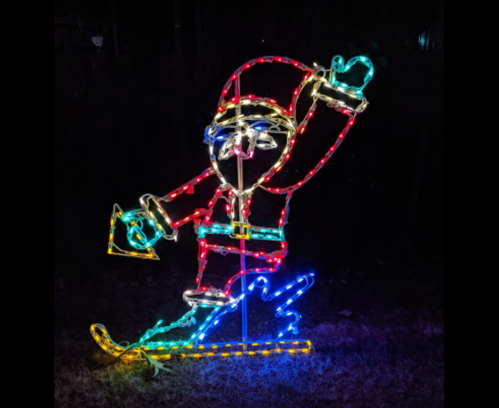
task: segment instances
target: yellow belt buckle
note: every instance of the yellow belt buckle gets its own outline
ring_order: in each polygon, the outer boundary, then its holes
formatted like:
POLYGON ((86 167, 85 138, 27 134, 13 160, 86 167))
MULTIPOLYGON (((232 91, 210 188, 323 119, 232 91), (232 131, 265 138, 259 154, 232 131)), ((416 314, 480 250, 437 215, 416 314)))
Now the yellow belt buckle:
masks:
POLYGON ((231 235, 234 238, 246 240, 250 240, 250 225, 239 222, 231 221, 231 225, 233 232, 231 235), (240 232, 243 232, 240 234, 236 233, 236 229, 237 225, 240 229, 240 232))

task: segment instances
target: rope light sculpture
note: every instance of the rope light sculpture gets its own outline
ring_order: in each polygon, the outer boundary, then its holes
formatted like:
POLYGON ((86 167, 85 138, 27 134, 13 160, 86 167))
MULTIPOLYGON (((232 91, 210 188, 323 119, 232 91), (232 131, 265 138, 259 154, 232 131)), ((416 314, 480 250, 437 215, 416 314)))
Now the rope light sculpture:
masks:
POLYGON ((345 63, 342 56, 334 56, 329 70, 315 63, 313 68, 286 57, 267 56, 251 60, 237 69, 224 86, 218 105, 218 111, 210 125, 206 127, 204 142, 208 144, 211 166, 199 175, 175 190, 163 196, 147 194, 140 197, 140 209, 124 212, 116 203, 112 212, 108 249, 109 254, 159 260, 153 247, 160 238, 177 241, 180 227, 193 222, 199 247, 198 258, 198 272, 195 280, 196 288, 183 292, 183 300, 192 308, 175 322, 164 326, 161 319, 135 343, 125 347, 114 342, 103 325, 94 323, 89 330, 97 343, 108 353, 125 361, 148 360, 158 368, 158 360, 168 360, 174 354, 183 357, 201 357, 243 355, 265 355, 277 353, 309 353, 312 346, 309 340, 302 339, 284 340, 285 333, 297 334, 301 314, 287 308, 314 284, 314 272, 301 275, 283 287, 270 292, 270 281, 265 275, 278 271, 288 251, 284 228, 287 222, 292 194, 310 180, 332 156, 354 124, 356 115, 363 112, 369 104, 362 92, 373 76, 373 66, 368 57, 358 56, 345 63), (270 179, 283 168, 290 158, 295 142, 305 131, 320 101, 347 117, 346 124, 324 156, 302 180, 288 187, 280 188, 266 186, 270 179), (299 85, 293 92, 291 104, 286 108, 279 105, 275 99, 250 95, 240 95, 240 75, 258 63, 288 63, 305 73, 299 85), (276 317, 294 319, 281 330, 274 341, 248 341, 246 298, 254 292, 259 292, 263 301, 272 301, 287 293, 292 294, 276 308, 276 317), (221 183, 205 208, 196 209, 185 218, 174 220, 168 213, 168 204, 212 176, 216 176, 221 183), (265 227, 252 224, 249 219, 253 193, 258 188, 272 194, 285 195, 285 204, 275 227, 265 227), (240 270, 227 280, 223 288, 203 286, 203 274, 208 263, 207 257, 210 252, 224 255, 233 254, 240 257, 240 270), (202 344, 208 331, 221 324, 225 315, 238 309, 240 304, 242 309, 242 341, 202 344), (263 152, 282 148, 278 160, 248 188, 244 188, 243 164, 263 152), (212 310, 187 341, 155 341, 153 337, 180 327, 197 325, 195 314, 204 307, 212 310), (367 69, 363 84, 357 87, 338 80, 338 74, 346 73, 358 62, 367 69), (310 107, 299 124, 297 121, 297 101, 307 84, 312 86, 310 107), (237 186, 228 182, 220 168, 220 161, 237 160, 237 186), (133 250, 122 249, 115 243, 115 230, 118 219, 127 227, 127 240, 133 250), (276 243, 279 249, 270 252, 245 249, 249 241, 264 241, 276 243), (212 220, 215 205, 220 201, 224 201, 229 222, 223 223, 212 220), (219 234, 235 241, 233 246, 215 244, 208 238, 219 234), (246 257, 265 262, 261 267, 246 267, 246 257), (241 281, 241 290, 238 296, 232 296, 232 287, 236 281, 241 281), (224 99, 233 85, 234 97, 228 100, 224 99), (258 275, 247 287, 246 276, 258 275), (284 138, 285 145, 280 147, 277 138, 284 138), (154 232, 149 234, 144 231, 146 226, 154 232))

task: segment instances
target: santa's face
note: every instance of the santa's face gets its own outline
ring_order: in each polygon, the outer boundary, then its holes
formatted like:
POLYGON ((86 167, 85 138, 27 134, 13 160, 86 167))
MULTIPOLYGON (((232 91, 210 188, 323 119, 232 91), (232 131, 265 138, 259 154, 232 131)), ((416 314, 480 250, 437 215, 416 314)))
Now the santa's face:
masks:
POLYGON ((270 104, 261 100, 251 100, 243 98, 238 106, 230 104, 222 114, 218 114, 210 125, 206 128, 205 141, 210 147, 210 157, 212 164, 223 184, 230 184, 234 192, 249 194, 260 184, 270 177, 275 169, 282 165, 285 156, 290 153, 292 146, 290 142, 295 133, 295 126, 293 121, 284 113, 282 108, 270 104), (237 173, 238 160, 242 161, 243 185, 239 188, 237 173))

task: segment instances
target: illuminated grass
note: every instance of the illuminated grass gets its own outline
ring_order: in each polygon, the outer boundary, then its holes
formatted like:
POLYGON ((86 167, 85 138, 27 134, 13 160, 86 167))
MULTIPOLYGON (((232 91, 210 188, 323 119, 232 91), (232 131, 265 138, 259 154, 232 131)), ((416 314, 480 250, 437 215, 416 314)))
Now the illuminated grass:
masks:
MULTIPOLYGON (((105 324, 116 341, 138 339, 148 327, 160 317, 169 320, 181 315, 184 305, 180 295, 185 288, 173 284, 180 278, 171 275, 162 280, 163 271, 152 278, 145 272, 134 280, 135 275, 121 279, 111 292, 105 281, 67 287, 58 282, 56 289, 56 325, 54 352, 54 407, 175 407, 260 408, 287 407, 403 408, 418 407, 431 408, 444 406, 444 335, 442 310, 433 308, 416 308, 412 311, 392 307, 391 303, 378 310, 371 309, 375 300, 371 292, 372 285, 366 286, 365 308, 358 300, 347 303, 353 296, 342 283, 330 289, 344 298, 317 291, 309 305, 304 301, 298 308, 304 316, 298 337, 311 339, 316 351, 307 356, 293 355, 216 358, 170 361, 165 364, 173 373, 161 371, 156 377, 150 365, 143 363, 126 364, 115 360, 100 349, 89 334, 90 324, 98 320, 105 324), (345 306, 355 311, 349 319, 337 314, 345 306), (322 296, 332 300, 324 306, 322 296), (165 300, 164 293, 172 294, 165 300)), ((263 319, 250 321, 253 332, 260 339, 268 339, 275 331, 272 304, 256 313, 263 319)), ((238 339, 240 327, 236 316, 224 325, 225 332, 208 337, 212 342, 238 339)), ((357 295, 362 287, 360 281, 353 289, 357 295)), ((251 311, 261 303, 254 302, 251 311)))
POLYGON ((373 407, 443 407, 443 348, 441 344, 442 327, 422 320, 409 327, 374 327, 347 322, 339 324, 323 324, 305 332, 316 345, 316 352, 309 356, 249 357, 173 361, 167 365, 175 374, 164 372, 153 378, 153 369, 144 363, 126 364, 114 361, 94 344, 91 338, 66 342, 67 350, 55 358, 55 375, 54 392, 56 407, 110 407, 183 406, 252 407, 311 407, 316 406, 365 407, 367 402, 373 407), (74 355, 73 346, 81 352, 74 355))

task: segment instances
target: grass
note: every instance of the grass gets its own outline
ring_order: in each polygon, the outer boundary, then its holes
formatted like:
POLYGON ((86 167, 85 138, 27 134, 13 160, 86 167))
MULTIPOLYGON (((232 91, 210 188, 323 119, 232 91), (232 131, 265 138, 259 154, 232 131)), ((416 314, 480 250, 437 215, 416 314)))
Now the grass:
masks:
MULTIPOLYGON (((234 357, 171 361, 166 365, 175 373, 161 372, 153 378, 154 370, 146 363, 125 364, 107 355, 95 344, 88 331, 90 323, 97 321, 106 324, 114 340, 134 340, 155 323, 156 313, 178 317, 182 302, 164 299, 161 283, 172 285, 172 276, 164 282, 154 282, 161 277, 153 271, 125 284, 117 284, 112 291, 102 278, 82 286, 56 282, 56 322, 54 365, 54 407, 253 407, 341 407, 350 408, 373 407, 444 407, 444 379, 443 312, 434 308, 416 308, 412 311, 402 307, 379 310, 367 307, 373 302, 364 301, 350 317, 339 315, 340 305, 325 305, 318 309, 308 302, 296 307, 303 315, 299 337, 311 339, 316 351, 307 356, 234 357)), ((273 331, 271 313, 264 308, 259 311, 255 302, 256 312, 266 316, 260 323, 253 322, 254 335, 266 337, 273 331)), ((236 315, 225 323, 226 331, 206 341, 215 341, 237 337, 240 327, 236 315)), ((338 292, 358 291, 355 304, 359 305, 358 284, 351 290, 338 283, 338 292)), ((321 289, 314 294, 320 304, 321 289)), ((164 289, 164 293, 173 293, 174 287, 164 289)), ((338 296, 342 306, 351 306, 338 296)))

